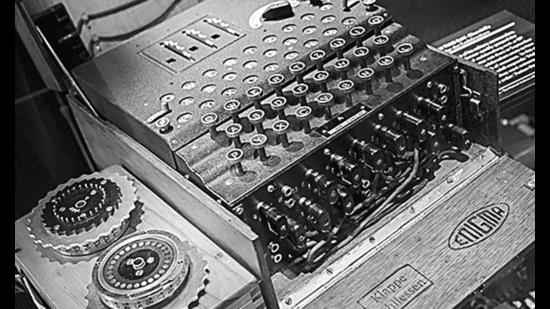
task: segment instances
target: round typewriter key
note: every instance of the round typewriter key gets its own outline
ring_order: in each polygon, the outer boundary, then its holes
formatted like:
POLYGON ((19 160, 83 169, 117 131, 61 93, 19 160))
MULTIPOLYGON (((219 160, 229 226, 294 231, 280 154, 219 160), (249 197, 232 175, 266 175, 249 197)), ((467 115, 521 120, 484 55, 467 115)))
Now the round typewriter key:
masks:
POLYGON ((402 57, 402 62, 405 70, 411 70, 410 57, 412 55, 413 51, 413 45, 410 43, 401 43, 403 44, 399 44, 396 48, 397 53, 402 57))
POLYGON ((285 120, 278 120, 272 124, 272 129, 277 136, 281 143, 284 148, 287 148, 290 144, 288 140, 287 133, 290 126, 289 122, 285 120))
POLYGON ((329 46, 336 54, 338 58, 343 58, 343 51, 345 47, 346 43, 346 42, 344 39, 340 38, 335 38, 329 42, 329 46))
POLYGON ((359 70, 357 74, 357 75, 362 82, 363 82, 363 86, 365 90, 366 94, 371 94, 373 93, 372 86, 372 80, 374 77, 374 70, 371 68, 364 68, 360 70, 359 70))
POLYGON ((370 56, 370 51, 368 48, 364 47, 358 47, 353 50, 353 54, 360 64, 361 68, 365 68, 367 65, 368 60, 370 56))
POLYGON ((262 134, 254 134, 250 139, 250 141, 251 147, 257 151, 260 159, 260 161, 266 161, 268 157, 267 156, 265 151, 265 147, 267 143, 268 139, 266 135, 262 134))
POLYGON ((298 62, 294 62, 289 65, 289 69, 290 73, 296 77, 296 79, 299 83, 303 83, 303 75, 306 69, 306 65, 302 62, 300 61, 296 61, 298 62))
POLYGON ((237 148, 241 148, 242 146, 241 139, 240 141, 240 136, 243 130, 242 125, 241 125, 237 123, 233 123, 233 124, 228 125, 225 130, 225 132, 228 138, 230 138, 233 142, 234 146, 237 148))
POLYGON ((324 60, 326 56, 326 52, 323 50, 319 49, 311 52, 309 56, 310 60, 315 64, 318 70, 324 70, 323 65, 324 60))
POLYGON ((321 107, 325 109, 325 119, 328 120, 332 118, 331 107, 334 103, 334 97, 331 93, 327 92, 325 93, 320 93, 316 98, 317 104, 321 107))
POLYGON ((287 99, 284 97, 275 97, 270 103, 271 108, 275 111, 276 111, 280 120, 287 120, 286 117, 284 110, 287 104, 287 99))
POLYGON ((349 80, 343 80, 338 83, 337 88, 344 94, 345 104, 348 108, 349 107, 353 105, 351 94, 351 93, 354 89, 355 85, 353 81, 349 80))
POLYGON ((263 122, 265 118, 265 112, 261 109, 256 109, 254 110, 248 114, 248 118, 251 124, 252 123, 253 124, 257 132, 261 134, 264 134, 263 122))
POLYGON ((285 81, 285 77, 281 74, 277 74, 279 73, 271 75, 268 78, 268 84, 275 89, 276 94, 279 96, 284 96, 283 91, 282 93, 282 88, 285 81))
POLYGON ((377 51, 379 52, 380 56, 385 56, 388 52, 389 43, 390 41, 388 36, 384 35, 379 35, 373 38, 373 43, 377 51))
POLYGON ((373 29, 375 34, 378 35, 382 34, 381 33, 381 27, 384 21, 384 19, 382 16, 376 15, 371 17, 370 17, 367 22, 368 22, 368 25, 373 29))
POLYGON ((307 106, 302 106, 295 110, 295 115, 298 120, 301 121, 303 129, 304 129, 304 133, 309 134, 311 131, 309 120, 310 119, 312 114, 312 110, 311 107, 307 106))
POLYGON ((324 92, 328 92, 327 86, 326 84, 330 76, 328 72, 326 71, 318 71, 314 73, 313 78, 314 82, 319 85, 322 91, 324 92))
POLYGON ((355 26, 349 30, 350 37, 356 42, 356 46, 358 47, 362 47, 363 45, 363 40, 366 33, 366 29, 364 27, 360 26, 355 26))
POLYGON ((394 61, 393 57, 389 56, 384 56, 379 58, 377 62, 381 69, 385 70, 385 80, 388 84, 389 83, 393 82, 391 69, 394 65, 394 61))
POLYGON ((233 122, 238 124, 240 123, 240 119, 238 114, 241 108, 241 103, 237 100, 233 99, 226 102, 225 102, 223 106, 224 110, 230 114, 232 118, 233 122))
POLYGON ((241 163, 243 159, 244 153, 242 149, 237 148, 229 150, 226 154, 226 159, 229 161, 230 165, 235 167, 236 172, 237 176, 240 176, 244 174, 244 170, 241 163))
POLYGON ((348 78, 347 73, 350 67, 350 62, 348 59, 344 58, 343 58, 335 61, 334 66, 336 70, 340 75, 340 76, 342 79, 346 79, 348 78))
POLYGON ((307 84, 301 83, 300 84, 296 84, 292 89, 292 92, 295 97, 297 97, 300 103, 300 105, 305 106, 307 106, 306 96, 308 91, 309 91, 309 87, 307 84))

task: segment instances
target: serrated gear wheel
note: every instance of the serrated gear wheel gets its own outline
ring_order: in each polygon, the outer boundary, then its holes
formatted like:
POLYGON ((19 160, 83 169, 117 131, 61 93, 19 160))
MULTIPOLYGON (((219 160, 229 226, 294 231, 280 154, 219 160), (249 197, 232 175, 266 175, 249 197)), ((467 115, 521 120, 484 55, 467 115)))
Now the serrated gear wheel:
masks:
POLYGON ((206 277, 208 273, 207 263, 197 249, 185 241, 181 241, 176 235, 158 229, 125 236, 107 250, 103 252, 96 262, 92 271, 92 283, 88 288, 88 308, 100 308, 125 309, 157 307, 161 305, 170 307, 170 304, 177 304, 178 308, 187 308, 192 303, 198 301, 199 294, 205 287, 206 277))
POLYGON ((64 255, 75 256, 88 255, 103 249, 121 237, 128 227, 137 200, 136 189, 133 183, 128 177, 113 173, 98 172, 72 179, 49 192, 38 203, 29 216, 28 227, 30 236, 36 244, 45 248, 51 248, 64 255))

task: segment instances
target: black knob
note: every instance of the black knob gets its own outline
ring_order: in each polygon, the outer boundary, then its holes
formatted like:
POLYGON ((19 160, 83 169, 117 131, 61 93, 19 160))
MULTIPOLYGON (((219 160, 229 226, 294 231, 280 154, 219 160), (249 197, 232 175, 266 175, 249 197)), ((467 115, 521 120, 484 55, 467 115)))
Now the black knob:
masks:
POLYGON ((414 115, 407 112, 401 111, 393 108, 394 113, 400 124, 402 126, 406 129, 408 133, 409 133, 420 142, 422 142, 425 140, 427 135, 428 125, 424 120, 414 115))
POLYGON ((225 132, 228 138, 230 138, 233 142, 234 147, 238 148, 242 148, 242 144, 240 138, 240 136, 242 133, 243 128, 241 124, 236 123, 232 123, 226 127, 225 132))
POLYGON ((276 208, 270 205, 263 202, 257 202, 256 208, 263 218, 267 221, 268 227, 271 231, 273 233, 281 238, 287 238, 289 230, 287 217, 280 211, 276 208))
POLYGON ((268 78, 268 84, 272 87, 274 88, 275 92, 278 96, 284 96, 282 89, 285 81, 285 77, 281 74, 276 74, 270 75, 268 78))
POLYGON ((373 38, 373 44, 375 48, 375 49, 380 55, 381 56, 386 56, 389 51, 390 40, 388 36, 384 35, 378 35, 373 38))
POLYGON ((303 76, 305 74, 306 66, 303 62, 299 61, 295 62, 294 62, 289 65, 289 70, 292 75, 295 76, 296 79, 298 83, 304 83, 303 76))
POLYGON ((437 122, 444 122, 446 119, 446 109, 444 105, 441 105, 431 100, 432 99, 414 95, 416 100, 418 108, 422 114, 437 122))
POLYGON ((342 185, 338 185, 337 188, 337 192, 339 196, 340 206, 345 214, 348 215, 352 213, 354 209, 355 205, 355 202, 352 193, 346 188, 342 185))
POLYGON ((334 67, 335 69, 339 74, 342 79, 348 79, 347 72, 350 68, 350 61, 347 59, 345 58, 341 58, 343 59, 337 59, 334 63, 334 67))
POLYGON ((241 103, 237 100, 233 99, 228 101, 224 103, 223 107, 226 112, 230 114, 232 119, 233 123, 238 124, 242 123, 241 122, 239 116, 239 112, 241 108, 241 103))
POLYGON ((349 32, 351 39, 355 41, 356 45, 356 47, 363 47, 363 44, 364 38, 366 34, 366 30, 364 27, 360 26, 355 26, 349 30, 349 32))
POLYGON ((385 80, 388 84, 393 82, 392 73, 392 69, 394 64, 394 60, 393 57, 389 56, 384 56, 379 58, 377 62, 380 67, 384 72, 385 80))
POLYGON ((268 139, 266 135, 262 134, 253 134, 255 135, 251 136, 249 141, 251 145, 252 148, 257 152, 261 162, 268 160, 268 157, 265 151, 265 147, 267 143, 268 139))
POLYGON ((469 132, 465 129, 455 124, 447 123, 444 131, 447 138, 451 144, 462 150, 468 149, 471 144, 469 137, 469 132))
POLYGON ((311 61, 315 64, 317 69, 320 71, 324 70, 323 64, 324 64, 326 53, 324 50, 320 49, 319 50, 315 50, 310 53, 309 57, 311 61))
POLYGON ((326 71, 318 71, 313 74, 313 79, 315 83, 319 85, 321 90, 324 92, 328 92, 327 83, 328 80, 330 76, 328 72, 326 71))
POLYGON ((351 153, 353 153, 357 159, 359 159, 371 166, 375 170, 381 170, 384 166, 384 155, 381 149, 363 140, 358 139, 348 135, 347 139, 351 146, 351 153))
POLYGON ((295 115, 296 119, 301 122, 304 133, 308 134, 311 132, 311 128, 309 120, 310 119, 312 114, 312 110, 311 107, 307 106, 302 106, 297 109, 296 108, 295 115))
POLYGON ((367 22, 370 28, 374 30, 375 35, 380 35, 381 33, 382 26, 384 22, 384 17, 383 17, 379 15, 377 15, 370 17, 367 21, 367 22))
POLYGON ((270 103, 271 108, 277 113, 279 119, 282 120, 287 120, 286 115, 284 110, 287 104, 287 99, 284 97, 275 97, 270 103))
POLYGON ((375 73, 373 69, 371 68, 363 68, 358 71, 357 75, 362 84, 366 94, 368 95, 373 94, 372 83, 373 78, 375 73))
POLYGON ((272 128, 272 129, 277 136, 283 147, 286 148, 290 145, 287 135, 290 125, 288 121, 284 120, 278 120, 273 123, 272 128))
POLYGON ((368 60, 370 57, 370 50, 366 47, 358 47, 353 50, 353 54, 354 56, 358 61, 361 67, 362 68, 366 68, 368 64, 368 60))
POLYGON ((307 221, 310 224, 316 229, 324 233, 329 232, 331 228, 331 220, 329 212, 327 211, 318 204, 314 202, 310 199, 297 193, 295 196, 297 203, 304 213, 307 221))
POLYGON ((213 140, 217 134, 217 131, 215 127, 219 119, 218 115, 216 113, 210 112, 208 113, 207 113, 201 117, 201 123, 204 127, 208 128, 210 135, 210 136, 213 140))
POLYGON ((323 92, 325 93, 320 93, 316 98, 316 100, 317 104, 325 110, 325 119, 329 121, 332 117, 331 106, 334 105, 334 96, 329 92, 323 92))
POLYGON ((378 137, 380 137, 382 141, 386 144, 395 155, 399 156, 403 156, 406 151, 406 141, 403 135, 395 132, 387 127, 383 125, 377 124, 372 124, 372 128, 373 127, 378 137))
POLYGON ((332 168, 334 173, 341 176, 342 178, 351 183, 354 188, 360 187, 362 182, 363 176, 363 172, 362 168, 358 165, 352 162, 348 159, 339 154, 333 153, 327 148, 323 152, 328 158, 329 163, 332 168))
POLYGON ((337 85, 337 89, 343 94, 344 98, 345 106, 350 108, 353 104, 351 93, 353 92, 354 88, 355 85, 353 81, 349 80, 341 80, 337 85))
POLYGON ((338 195, 337 188, 336 184, 332 181, 328 179, 328 177, 316 170, 308 168, 303 165, 299 165, 303 172, 307 182, 311 187, 312 191, 316 194, 321 198, 325 200, 331 205, 335 205, 338 201, 339 196, 338 195))
POLYGON ((331 50, 333 50, 336 54, 338 59, 339 58, 343 58, 343 53, 345 48, 346 42, 343 38, 335 38, 329 42, 329 46, 331 50))
POLYGON ((413 45, 410 43, 401 43, 403 44, 399 44, 396 48, 397 54, 401 57, 401 61, 405 70, 409 71, 413 68, 411 68, 410 57, 412 55, 413 51, 413 45))
POLYGON ((436 133, 430 130, 427 133, 427 137, 423 144, 426 150, 432 154, 438 154, 442 145, 439 143, 439 139, 436 133))
POLYGON ((306 230, 304 226, 300 224, 295 220, 291 218, 288 218, 289 232, 289 239, 292 244, 298 249, 302 249, 306 247, 306 243, 307 239, 306 234, 306 230))
POLYGON ((255 129, 256 129, 257 133, 264 134, 265 132, 263 125, 263 122, 265 118, 265 112, 261 109, 256 109, 251 112, 248 115, 249 122, 254 125, 255 129))
POLYGON ((262 109, 261 100, 261 98, 263 94, 263 89, 257 86, 255 86, 250 88, 246 91, 246 95, 249 100, 252 101, 256 109, 262 109))
POLYGON ((308 90, 309 92, 309 86, 304 83, 300 83, 295 85, 292 89, 292 94, 296 97, 297 97, 299 101, 301 106, 308 106, 307 102, 306 97, 308 90))
POLYGON ((230 168, 234 168, 235 172, 237 176, 241 176, 245 173, 241 163, 243 159, 244 153, 242 149, 237 148, 229 150, 226 154, 226 158, 229 162, 230 164, 230 168))

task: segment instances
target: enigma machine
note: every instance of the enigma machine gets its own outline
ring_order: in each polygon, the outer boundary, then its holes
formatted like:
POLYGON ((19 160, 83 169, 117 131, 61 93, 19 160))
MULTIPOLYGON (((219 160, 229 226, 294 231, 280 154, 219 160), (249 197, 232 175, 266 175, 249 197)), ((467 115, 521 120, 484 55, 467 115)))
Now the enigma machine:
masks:
MULTIPOLYGON (((498 83, 494 72, 433 49, 395 20, 390 11, 371 0, 252 1, 206 0, 75 68, 72 75, 100 117, 92 116, 78 101, 73 109, 94 160, 124 165, 167 200, 181 192, 155 177, 163 173, 183 184, 179 189, 199 196, 193 201, 172 205, 258 277, 267 307, 272 308, 494 308, 534 308, 534 244, 534 172, 500 154, 498 83), (231 239, 232 231, 200 215, 206 208, 224 216, 224 224, 234 224, 254 235, 255 254, 248 256, 231 239), (117 134, 103 139, 109 143, 118 138, 135 144, 112 160, 113 146, 98 146, 97 136, 115 130, 117 134), (138 150, 167 172, 145 172, 146 164, 132 164, 138 150), (91 129, 82 117, 95 121, 101 128, 91 129), (533 284, 516 287, 516 276, 533 284)), ((69 235, 76 214, 44 212, 42 229, 69 235), (57 225, 49 221, 61 217, 63 222, 57 225)), ((94 269, 109 275, 107 265, 118 258, 117 249, 153 235, 144 234, 116 241, 94 269)), ((183 250, 170 236, 160 236, 173 250, 183 250)), ((108 296, 102 299, 106 306, 117 309, 108 296)), ((119 229, 126 227, 117 219, 119 229)))

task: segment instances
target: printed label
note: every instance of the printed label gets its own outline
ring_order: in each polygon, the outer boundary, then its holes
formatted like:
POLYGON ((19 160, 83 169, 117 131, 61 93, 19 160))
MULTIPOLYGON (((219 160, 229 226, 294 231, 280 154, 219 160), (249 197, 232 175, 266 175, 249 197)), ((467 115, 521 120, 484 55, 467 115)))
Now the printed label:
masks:
POLYGON ((362 297, 358 302, 363 308, 372 309, 398 309, 405 308, 410 302, 433 284, 430 280, 409 265, 405 265, 390 276, 362 297))

